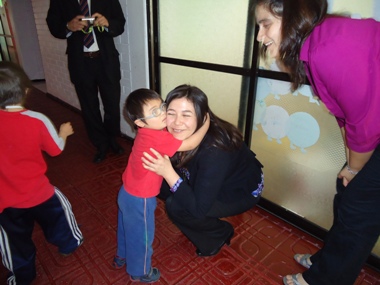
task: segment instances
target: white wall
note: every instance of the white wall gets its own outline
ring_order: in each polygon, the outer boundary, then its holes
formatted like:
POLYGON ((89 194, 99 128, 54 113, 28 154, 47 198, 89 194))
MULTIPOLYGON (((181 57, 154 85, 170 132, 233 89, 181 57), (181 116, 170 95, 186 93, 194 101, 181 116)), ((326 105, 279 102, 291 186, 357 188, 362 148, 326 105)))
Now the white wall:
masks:
MULTIPOLYGON (((120 0, 126 19, 126 31, 121 36, 121 45, 116 48, 122 53, 121 62, 122 77, 121 84, 122 90, 121 107, 122 109, 127 95, 131 92, 139 88, 149 88, 149 73, 148 50, 147 14, 146 1, 142 0, 120 0)), ((131 137, 135 136, 133 130, 122 117, 122 121, 121 126, 122 132, 131 137)))
MULTIPOLYGON (((121 82, 121 100, 120 105, 122 110, 127 95, 133 90, 143 87, 149 88, 148 51, 147 39, 146 10, 145 0, 119 0, 124 12, 126 19, 125 33, 115 39, 115 43, 120 55, 122 77, 121 82)), ((49 31, 46 22, 46 17, 49 6, 49 0, 32 0, 32 4, 36 23, 38 37, 41 50, 43 66, 45 73, 47 92, 80 110, 79 102, 76 95, 74 87, 70 81, 67 67, 66 46, 66 41, 54 38, 49 31)), ((133 131, 122 116, 121 125, 121 131, 128 136, 134 137, 133 131)))
POLYGON ((30 0, 25 0, 11 1, 7 0, 7 5, 8 13, 12 15, 10 18, 13 34, 18 55, 19 63, 23 66, 25 71, 31 80, 45 79, 45 77, 41 59, 40 49, 38 43, 35 39, 37 38, 37 30, 36 30, 32 7, 30 0))

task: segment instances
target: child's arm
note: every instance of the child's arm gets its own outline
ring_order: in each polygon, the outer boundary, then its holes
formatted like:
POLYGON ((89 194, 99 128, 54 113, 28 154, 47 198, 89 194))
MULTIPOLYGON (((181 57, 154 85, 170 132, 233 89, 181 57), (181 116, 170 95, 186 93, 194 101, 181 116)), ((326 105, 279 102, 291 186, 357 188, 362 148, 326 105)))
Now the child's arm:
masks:
POLYGON ((187 151, 191 150, 195 148, 200 144, 207 132, 209 128, 210 124, 210 117, 208 113, 206 115, 206 120, 202 126, 201 128, 188 138, 184 140, 178 150, 179 151, 187 151))
POLYGON ((72 126, 70 122, 65 123, 61 124, 60 129, 58 135, 60 137, 64 140, 65 144, 68 136, 72 135, 74 132, 72 126))

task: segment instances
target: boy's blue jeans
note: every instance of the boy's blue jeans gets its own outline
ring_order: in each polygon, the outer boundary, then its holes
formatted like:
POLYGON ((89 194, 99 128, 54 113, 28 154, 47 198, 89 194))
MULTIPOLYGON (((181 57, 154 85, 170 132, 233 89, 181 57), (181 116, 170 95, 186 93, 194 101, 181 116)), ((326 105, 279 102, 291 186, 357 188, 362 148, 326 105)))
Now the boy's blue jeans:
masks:
POLYGON ((119 191, 118 200, 118 207, 119 205, 118 216, 117 243, 117 255, 122 258, 126 258, 126 270, 129 275, 134 276, 142 276, 149 273, 151 266, 151 259, 153 252, 152 244, 153 244, 155 228, 155 220, 154 213, 157 204, 156 197, 148 198, 142 198, 133 196, 126 192, 126 191, 123 185, 119 191))

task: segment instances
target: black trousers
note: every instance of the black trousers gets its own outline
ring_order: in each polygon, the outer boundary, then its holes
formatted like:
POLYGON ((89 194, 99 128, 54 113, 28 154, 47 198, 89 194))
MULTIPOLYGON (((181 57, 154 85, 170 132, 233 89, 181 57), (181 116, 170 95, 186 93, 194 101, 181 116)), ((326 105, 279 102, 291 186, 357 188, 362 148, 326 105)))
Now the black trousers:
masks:
POLYGON ((325 239, 323 248, 311 257, 312 266, 302 274, 307 283, 311 285, 352 285, 355 281, 378 239, 380 232, 380 146, 378 146, 370 159, 364 167, 346 187, 343 186, 341 179, 337 179, 337 193, 334 199, 334 219, 333 224, 325 239))
POLYGON ((75 88, 80 104, 83 118, 88 136, 93 145, 99 150, 106 151, 109 145, 111 140, 120 135, 120 82, 116 77, 106 73, 102 63, 101 55, 96 58, 84 58, 87 72, 84 80, 75 83, 75 88), (103 104, 104 112, 104 118, 102 115, 98 94, 99 94, 103 104))
POLYGON ((22 209, 16 208, 6 208, 0 215, 0 251, 3 258, 3 263, 10 273, 7 282, 8 284, 27 285, 31 283, 36 275, 35 261, 36 251, 32 238, 32 234, 35 221, 40 225, 47 241, 57 246, 59 251, 64 254, 71 253, 80 245, 83 240, 82 234, 77 224, 69 202, 65 196, 56 188, 55 193, 52 197, 43 203, 34 207, 22 209))
POLYGON ((233 226, 228 222, 219 218, 222 218, 240 214, 252 208, 259 201, 259 197, 254 197, 248 194, 246 198, 234 203, 224 203, 220 201, 216 201, 211 209, 204 218, 195 217, 180 205, 174 202, 171 195, 166 198, 166 209, 169 217, 173 222, 202 253, 207 254, 212 252, 220 246, 229 237, 233 230, 233 226))

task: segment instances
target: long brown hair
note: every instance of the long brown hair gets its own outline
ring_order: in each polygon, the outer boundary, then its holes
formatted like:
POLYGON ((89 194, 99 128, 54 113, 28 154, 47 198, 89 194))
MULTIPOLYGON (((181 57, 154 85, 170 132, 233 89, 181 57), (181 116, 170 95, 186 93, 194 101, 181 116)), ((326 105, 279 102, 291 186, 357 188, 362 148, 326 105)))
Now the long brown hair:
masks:
MULTIPOLYGON (((197 125, 196 130, 198 130, 203 124, 206 114, 208 113, 210 117, 210 126, 206 134, 207 140, 204 139, 200 144, 205 144, 228 151, 232 151, 239 148, 243 141, 242 133, 233 125, 215 115, 210 109, 208 103, 208 99, 205 93, 200 89, 194 86, 188 85, 180 85, 171 91, 167 96, 165 101, 168 107, 172 101, 181 98, 185 98, 193 104, 195 110, 197 121, 197 125)), ((177 159, 180 158, 178 154, 174 156, 172 161, 176 167, 180 167, 184 166, 194 157, 197 152, 199 147, 195 149, 187 152, 181 153, 181 160, 177 159)))
MULTIPOLYGON (((327 14, 327 0, 257 0, 257 6, 262 5, 272 14, 276 17, 282 19, 282 32, 281 30, 282 41, 280 47, 279 53, 281 64, 285 67, 291 78, 292 82, 292 91, 296 90, 299 86, 305 82, 306 75, 303 62, 300 59, 300 54, 301 48, 305 40, 316 26, 323 21, 327 14)), ((266 53, 266 48, 263 44, 261 52, 266 53)))

